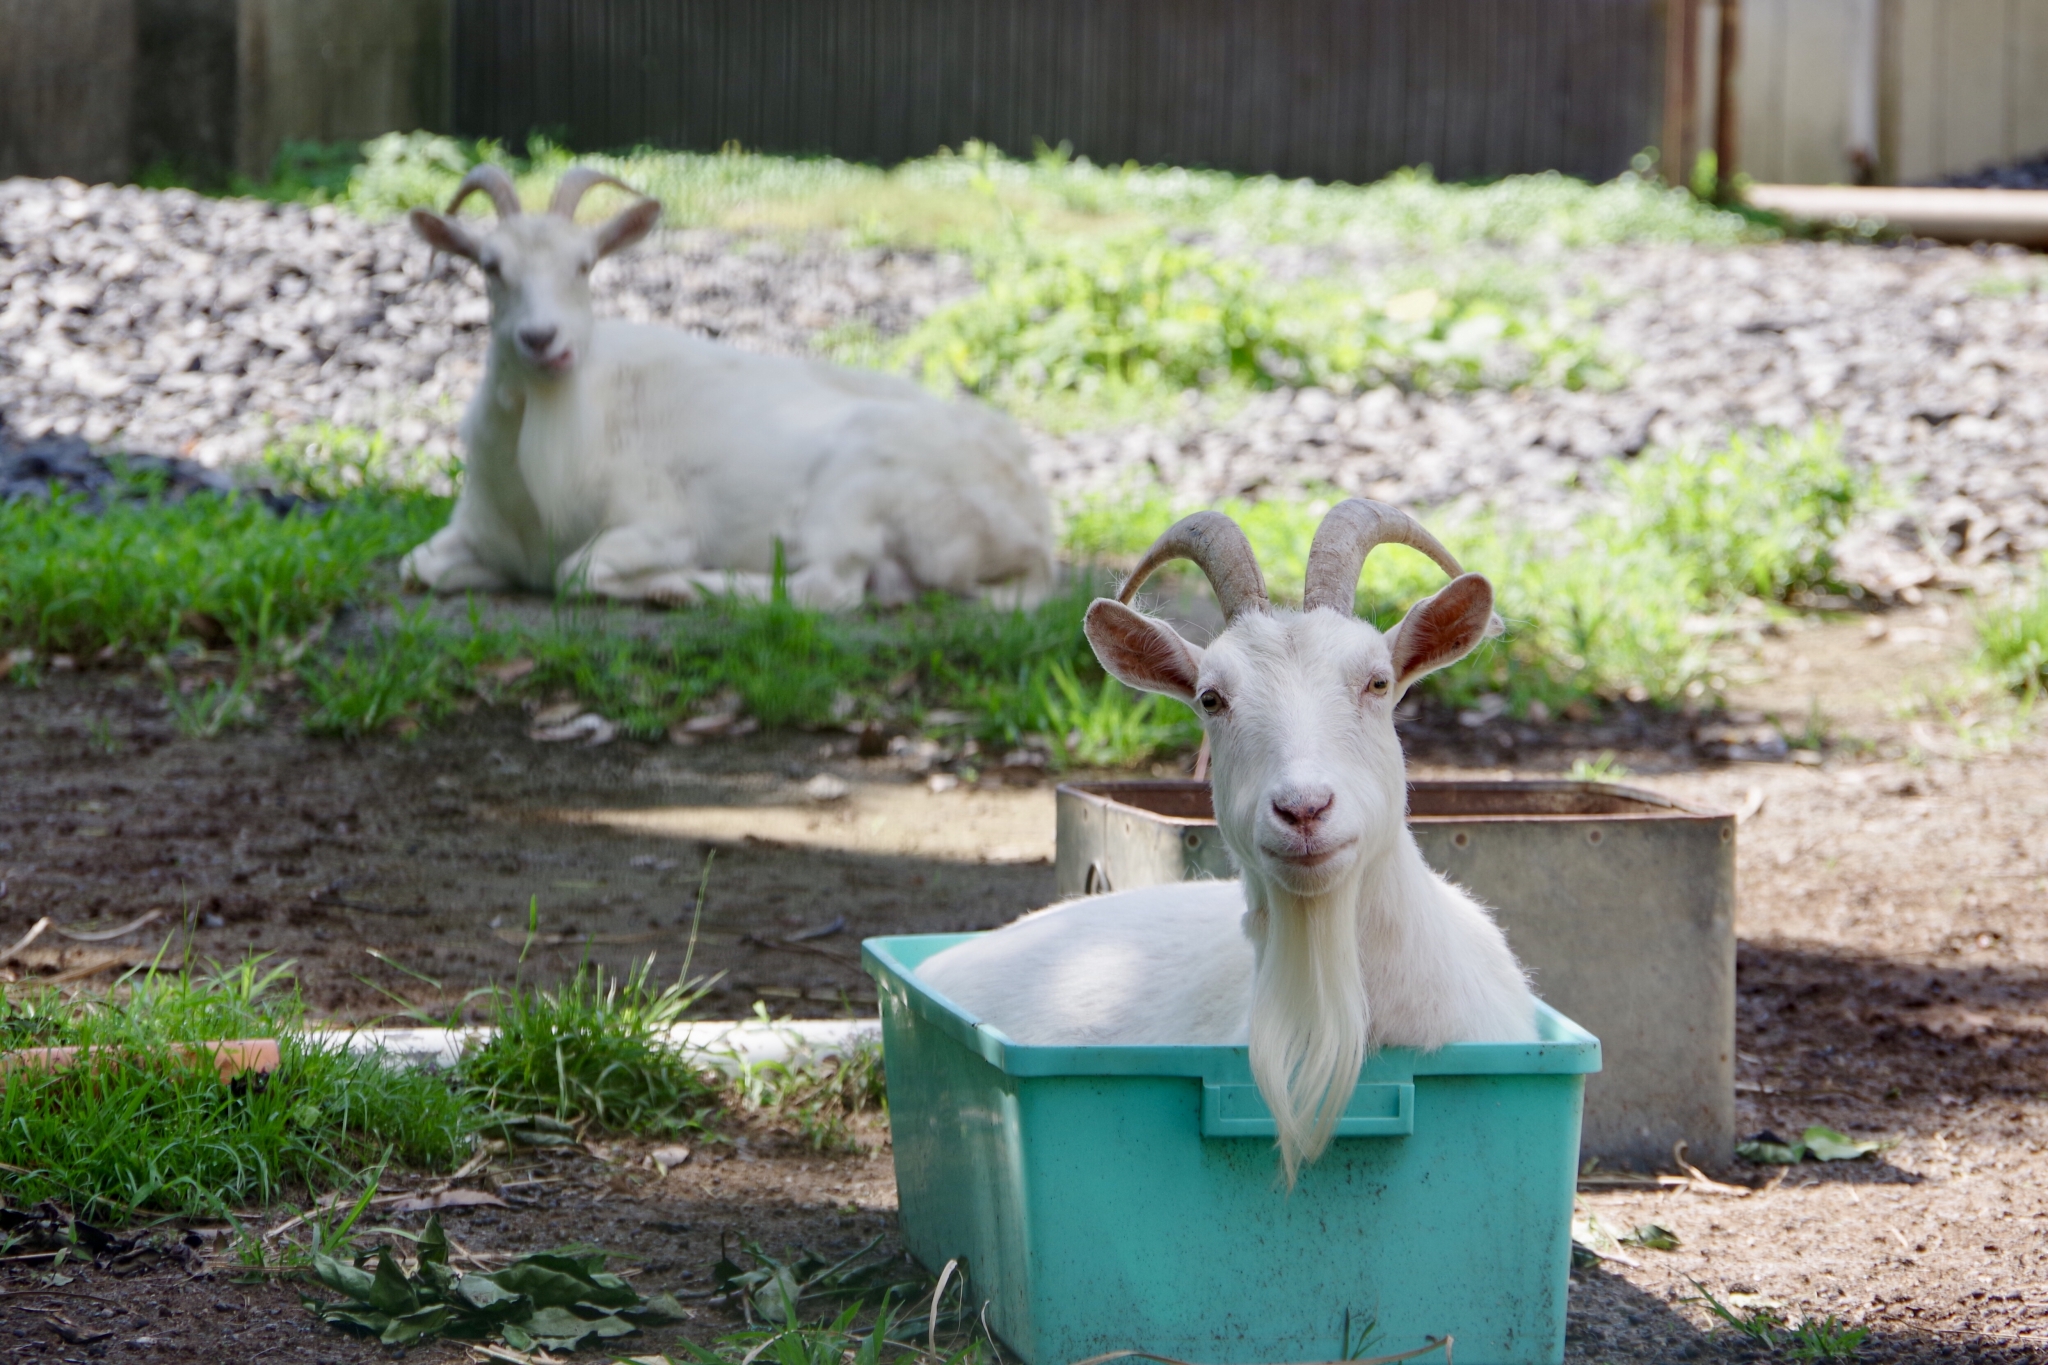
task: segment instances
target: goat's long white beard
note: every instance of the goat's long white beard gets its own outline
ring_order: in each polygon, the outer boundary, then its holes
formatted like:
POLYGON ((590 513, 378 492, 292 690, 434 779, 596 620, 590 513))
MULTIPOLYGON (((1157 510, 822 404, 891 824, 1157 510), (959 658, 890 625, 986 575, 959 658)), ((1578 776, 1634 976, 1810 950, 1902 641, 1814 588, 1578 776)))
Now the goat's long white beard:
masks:
POLYGON ((1285 1180, 1291 1189, 1300 1165, 1320 1157, 1355 1089, 1369 1034, 1369 1005, 1361 973, 1356 889, 1347 887, 1335 894, 1304 901, 1268 888, 1253 991, 1249 1036, 1249 1057, 1254 1079, 1275 1121, 1285 1180))

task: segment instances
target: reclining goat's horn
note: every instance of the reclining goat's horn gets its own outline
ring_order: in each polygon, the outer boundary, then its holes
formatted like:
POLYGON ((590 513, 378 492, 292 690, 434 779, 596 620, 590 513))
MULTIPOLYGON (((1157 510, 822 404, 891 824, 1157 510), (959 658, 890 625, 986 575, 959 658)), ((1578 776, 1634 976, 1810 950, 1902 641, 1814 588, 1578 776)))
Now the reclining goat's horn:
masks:
POLYGON ((445 212, 453 214, 471 193, 482 191, 490 197, 500 218, 518 217, 522 210, 514 185, 504 170, 495 164, 481 164, 472 168, 461 181, 445 212))
POLYGON ((1374 500, 1348 499, 1329 510, 1314 535, 1304 575, 1304 611, 1326 608, 1349 615, 1354 610, 1358 581, 1366 557, 1378 545, 1390 543, 1405 544, 1427 555, 1455 579, 1463 571, 1448 549, 1404 511, 1374 500))
POLYGON ((1201 511, 1185 517, 1162 534, 1124 584, 1117 600, 1127 605, 1146 578, 1166 562, 1184 558, 1201 568, 1210 582, 1227 622, 1247 611, 1266 612, 1270 605, 1262 576, 1249 543, 1238 524, 1216 511, 1201 511))
POLYGON ((615 177, 591 168, 578 166, 570 168, 557 183, 550 200, 548 212, 573 220, 581 199, 590 189, 602 184, 607 184, 634 194, 640 193, 615 177))

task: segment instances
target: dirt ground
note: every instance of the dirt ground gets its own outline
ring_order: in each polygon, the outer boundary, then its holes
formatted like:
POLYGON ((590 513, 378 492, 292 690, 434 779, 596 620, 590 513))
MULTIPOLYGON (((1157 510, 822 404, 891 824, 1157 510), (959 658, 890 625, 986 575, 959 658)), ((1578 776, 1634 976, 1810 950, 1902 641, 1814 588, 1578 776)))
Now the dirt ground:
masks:
MULTIPOLYGON (((1819 1124, 1897 1141, 1872 1161, 1721 1172, 1751 1195, 1585 1191, 1581 1209, 1618 1232, 1652 1221, 1679 1234, 1677 1252, 1637 1251, 1574 1276, 1568 1361, 1742 1359, 1745 1349, 1711 1324, 1692 1282, 1869 1327, 1864 1361, 2048 1359, 2048 775, 2039 734, 1955 687, 1969 638, 1963 607, 1936 601, 1916 610, 1763 631, 1725 645, 1731 708, 1706 720, 1638 715, 1546 727, 1425 713, 1407 736, 1417 776, 1555 774, 1576 759, 1611 750, 1641 785, 1741 812, 1738 1080, 1742 1133, 1819 1124), (1800 744, 1779 762, 1728 761, 1717 754, 1773 752, 1771 721, 1800 744)), ((535 744, 516 710, 483 710, 416 739, 343 744, 300 737, 283 702, 264 729, 206 743, 176 736, 153 683, 116 674, 55 675, 41 691, 0 690, 0 935, 10 941, 45 914, 66 928, 116 927, 154 910, 163 917, 117 943, 37 942, 12 970, 80 973, 157 947, 166 928, 189 921, 196 955, 228 959, 252 948, 297 960, 314 1007, 344 1021, 415 1006, 445 1013, 476 985, 518 974, 530 902, 540 918, 526 979, 569 971, 585 954, 617 968, 654 950, 661 971, 679 969, 705 857, 712 852, 695 973, 723 972, 705 1014, 871 1012, 856 948, 866 934, 993 926, 1052 897, 1052 794, 1045 779, 932 792, 915 753, 860 759, 848 734, 759 736, 682 746, 535 744), (849 795, 821 803, 804 785, 823 772, 848 782, 849 795)), ((610 1163, 577 1158, 527 1207, 448 1215, 451 1234, 481 1255, 586 1240, 643 1259, 643 1285, 691 1293, 699 1340, 734 1325, 704 1294, 722 1235, 826 1252, 890 1233, 895 1191, 882 1131, 865 1155, 821 1157, 755 1126, 659 1178, 623 1143, 610 1163)), ((0 1315, 0 1361, 96 1359, 358 1361, 384 1354, 310 1322, 289 1286, 160 1268, 127 1280, 87 1267, 67 1289, 113 1301, 37 1299, 34 1262, 14 1264, 0 1315), (78 1329, 104 1322, 104 1340, 65 1346, 45 1310, 55 1307, 78 1329)), ((433 1347, 415 1359, 461 1359, 457 1347, 433 1347)))

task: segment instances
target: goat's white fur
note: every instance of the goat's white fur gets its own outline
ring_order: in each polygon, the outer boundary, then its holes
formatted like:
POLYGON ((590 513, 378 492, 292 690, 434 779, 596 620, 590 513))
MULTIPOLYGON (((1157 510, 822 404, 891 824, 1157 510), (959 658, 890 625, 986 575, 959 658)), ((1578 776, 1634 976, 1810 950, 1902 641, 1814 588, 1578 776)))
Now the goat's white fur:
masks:
POLYGON ((1521 1041, 1535 1038, 1534 997, 1500 930, 1485 909, 1426 865, 1406 824, 1405 768, 1392 711, 1416 678, 1461 656, 1497 623, 1484 581, 1470 575, 1416 606, 1389 635, 1337 610, 1251 612, 1238 617, 1204 650, 1117 602, 1099 601, 1089 611, 1088 634, 1106 668, 1129 684, 1194 703, 1199 696, 1222 702, 1212 715, 1196 705, 1211 744, 1216 818, 1242 881, 1164 885, 1065 902, 933 956, 918 973, 934 989, 1023 1043, 1057 1045, 1248 1044, 1253 1074, 1274 1117, 1287 1180, 1324 1150, 1369 1052, 1385 1045, 1432 1049, 1457 1041, 1521 1041), (1320 813, 1301 827, 1278 814, 1320 803, 1320 813))
POLYGON ((618 598, 686 602, 717 591, 767 596, 780 541, 792 600, 841 609, 868 597, 897 604, 932 589, 1029 606, 1046 595, 1053 577, 1048 500, 1027 467, 1027 446, 1014 424, 979 404, 944 402, 906 380, 813 361, 745 353, 668 327, 594 320, 587 276, 598 259, 645 236, 659 216, 654 201, 642 201, 596 229, 579 228, 565 212, 507 216, 488 232, 450 216, 414 211, 413 225, 435 248, 479 262, 492 305, 486 375, 462 422, 466 474, 450 524, 404 559, 406 581, 436 591, 572 588, 618 598))

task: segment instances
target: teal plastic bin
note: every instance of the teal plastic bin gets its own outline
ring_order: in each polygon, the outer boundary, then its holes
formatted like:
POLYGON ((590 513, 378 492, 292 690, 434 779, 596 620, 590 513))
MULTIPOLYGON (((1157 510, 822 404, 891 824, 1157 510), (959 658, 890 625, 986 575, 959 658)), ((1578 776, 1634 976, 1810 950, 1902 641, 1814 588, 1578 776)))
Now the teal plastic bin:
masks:
POLYGON ((1390 1048, 1370 1059, 1332 1145, 1288 1193, 1280 1182, 1271 1119, 1252 1082, 1245 1048, 1182 1046, 1065 1048, 1019 1045, 923 985, 914 972, 927 957, 970 936, 951 934, 867 939, 863 962, 878 981, 902 1233, 909 1251, 931 1270, 960 1257, 995 1332, 1030 1365, 1062 1365, 1111 1350, 1139 1349, 1212 1365, 1339 1359, 1348 1315, 1354 1354, 1396 1353, 1453 1334, 1458 1365, 1535 1365, 1563 1360, 1570 1236, 1584 1076, 1599 1069, 1599 1041, 1546 1006, 1538 1043, 1451 1045, 1432 1054, 1390 1048))

